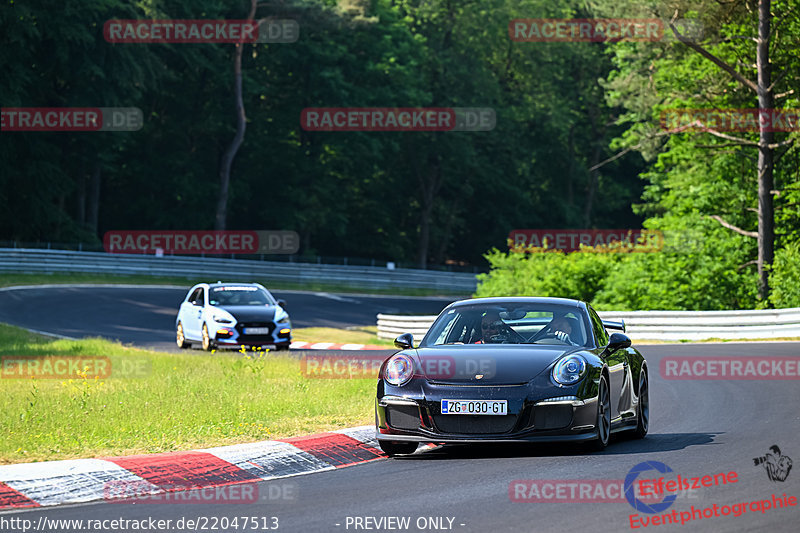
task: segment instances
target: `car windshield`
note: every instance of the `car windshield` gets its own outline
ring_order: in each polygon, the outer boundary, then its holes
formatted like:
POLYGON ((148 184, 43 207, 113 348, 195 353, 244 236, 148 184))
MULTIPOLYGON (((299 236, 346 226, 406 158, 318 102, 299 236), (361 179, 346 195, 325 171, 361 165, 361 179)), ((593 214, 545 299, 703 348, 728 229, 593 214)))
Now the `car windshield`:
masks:
POLYGON ((423 340, 421 346, 430 346, 450 344, 548 344, 564 346, 586 346, 591 337, 583 314, 573 306, 529 303, 491 305, 481 304, 456 307, 448 310, 438 317, 423 340))
POLYGON ((275 303, 267 291, 259 287, 247 286, 222 286, 211 288, 209 292, 209 304, 215 306, 263 305, 272 305, 275 303))

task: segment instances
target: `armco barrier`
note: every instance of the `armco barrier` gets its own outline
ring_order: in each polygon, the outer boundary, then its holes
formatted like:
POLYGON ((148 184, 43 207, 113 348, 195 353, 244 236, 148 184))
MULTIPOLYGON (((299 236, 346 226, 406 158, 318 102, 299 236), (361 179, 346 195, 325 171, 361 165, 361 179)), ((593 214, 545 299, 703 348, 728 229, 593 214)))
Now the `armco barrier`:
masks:
POLYGON ((403 333, 412 333, 416 341, 419 341, 425 334, 437 316, 405 316, 397 315, 377 314, 378 337, 384 339, 393 339, 403 333))
POLYGON ((355 289, 434 289, 449 294, 469 294, 475 291, 477 283, 475 274, 409 269, 391 269, 375 267, 278 262, 232 259, 166 256, 109 254, 101 252, 86 252, 54 250, 2 248, 0 252, 0 272, 51 273, 84 273, 192 278, 197 281, 222 280, 254 280, 266 282, 284 281, 298 284, 311 283, 327 283, 355 289))
MULTIPOLYGON (((609 320, 625 320, 627 333, 632 339, 657 340, 703 340, 712 338, 727 339, 771 339, 785 337, 800 337, 800 308, 769 310, 705 311, 667 311, 599 312, 601 318, 609 320)), ((378 338, 392 339, 401 333, 411 332, 417 342, 423 337, 436 316, 403 316, 378 314, 378 338)))

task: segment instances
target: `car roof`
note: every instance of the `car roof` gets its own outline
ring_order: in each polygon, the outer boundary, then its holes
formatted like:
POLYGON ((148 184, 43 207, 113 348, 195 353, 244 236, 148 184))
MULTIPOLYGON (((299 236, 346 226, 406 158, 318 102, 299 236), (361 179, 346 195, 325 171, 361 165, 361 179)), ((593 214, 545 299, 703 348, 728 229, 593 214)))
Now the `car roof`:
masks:
POLYGON ((213 283, 208 283, 209 288, 219 287, 236 286, 262 287, 262 285, 258 283, 250 282, 217 282, 213 283))
POLYGON ((448 308, 467 306, 476 304, 495 305, 514 303, 522 303, 541 304, 560 305, 579 308, 585 308, 585 302, 578 300, 564 298, 546 297, 499 297, 475 298, 462 300, 451 303, 448 308))

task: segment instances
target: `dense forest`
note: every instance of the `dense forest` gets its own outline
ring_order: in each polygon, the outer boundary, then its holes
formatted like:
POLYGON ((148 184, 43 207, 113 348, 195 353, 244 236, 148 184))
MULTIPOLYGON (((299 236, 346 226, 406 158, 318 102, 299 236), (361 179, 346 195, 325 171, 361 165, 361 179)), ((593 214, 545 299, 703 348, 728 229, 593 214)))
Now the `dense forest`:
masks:
POLYGON ((2 132, 0 145, 0 240, 100 243, 106 230, 199 229, 295 230, 301 236, 301 254, 360 257, 425 265, 449 263, 496 267, 480 288, 483 293, 545 293, 584 298, 617 307, 708 308, 799 305, 800 171, 797 125, 775 132, 665 127, 663 115, 674 109, 800 108, 800 3, 796 0, 663 1, 627 0, 308 0, 267 2, 207 0, 1 0, 0 103, 4 107, 135 107, 143 110, 143 128, 128 132, 2 132), (153 44, 108 42, 103 25, 113 19, 246 19, 294 19, 300 38, 287 43, 153 44), (490 131, 387 132, 379 131, 310 131, 300 126, 303 109, 329 107, 492 108, 497 125, 490 131), (668 238, 662 252, 635 254, 536 254, 508 251, 508 231, 520 228, 644 228, 663 231, 668 238), (509 24, 516 19, 624 18, 662 20, 663 34, 658 39, 536 42, 510 38, 509 24), (237 62, 241 68, 241 108, 237 108, 237 62))

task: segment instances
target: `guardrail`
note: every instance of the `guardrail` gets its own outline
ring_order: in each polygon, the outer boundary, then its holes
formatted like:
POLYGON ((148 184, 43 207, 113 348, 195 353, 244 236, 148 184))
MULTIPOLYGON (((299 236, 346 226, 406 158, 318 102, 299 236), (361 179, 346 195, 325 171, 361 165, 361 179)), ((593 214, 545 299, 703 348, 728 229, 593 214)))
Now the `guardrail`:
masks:
POLYGON ((428 330, 436 318, 436 315, 428 316, 405 316, 399 315, 377 314, 377 334, 380 339, 393 339, 403 333, 412 333, 416 341, 421 340, 428 330))
MULTIPOLYGON (((714 338, 731 340, 736 339, 771 339, 785 337, 800 337, 800 308, 769 310, 699 311, 635 311, 631 312, 615 311, 599 312, 601 318, 609 320, 624 320, 626 324, 626 333, 634 340, 704 340, 714 338)), ((418 341, 425 335, 436 316, 406 316, 378 314, 378 338, 391 339, 404 332, 411 332, 418 341)))
POLYGON ((76 251, 0 248, 0 272, 47 273, 85 273, 192 278, 196 280, 253 280, 267 283, 281 281, 299 284, 310 283, 327 283, 355 289, 432 289, 451 294, 469 294, 475 291, 478 282, 474 274, 410 269, 391 269, 379 267, 354 266, 193 257, 109 254, 100 252, 80 252, 76 251))

